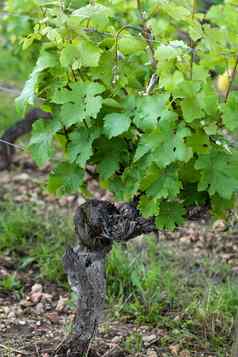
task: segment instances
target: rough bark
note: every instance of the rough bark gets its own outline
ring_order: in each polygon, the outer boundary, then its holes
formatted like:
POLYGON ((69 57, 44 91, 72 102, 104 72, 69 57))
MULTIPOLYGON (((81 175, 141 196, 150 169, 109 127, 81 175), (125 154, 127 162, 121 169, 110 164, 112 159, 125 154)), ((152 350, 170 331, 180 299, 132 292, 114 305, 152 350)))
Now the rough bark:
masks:
POLYGON ((14 144, 18 138, 30 132, 31 132, 33 123, 40 118, 45 119, 51 119, 51 113, 45 112, 40 109, 36 108, 28 112, 25 117, 21 120, 17 122, 11 127, 6 130, 3 134, 1 138, 4 142, 0 142, 0 170, 6 169, 10 167, 15 150, 14 146, 13 146, 6 143, 14 144))
POLYGON ((97 331, 98 325, 102 318, 106 293, 105 264, 105 259, 112 247, 113 241, 126 241, 144 233, 148 233, 156 231, 153 220, 149 219, 147 220, 141 217, 136 207, 128 204, 122 204, 117 207, 108 201, 89 200, 78 208, 75 215, 75 229, 78 240, 78 244, 76 247, 67 249, 63 259, 65 271, 72 289, 78 295, 78 303, 71 334, 68 337, 56 351, 56 356, 86 356, 90 347, 90 343, 97 331))
POLYGON ((105 269, 105 254, 98 252, 92 252, 86 250, 82 252, 82 247, 78 246, 67 250, 64 257, 64 267, 67 274, 70 285, 73 291, 77 294, 78 298, 77 308, 72 328, 72 333, 66 341, 59 351, 61 355, 72 356, 85 355, 89 348, 90 343, 96 332, 98 325, 102 318, 103 314, 106 290, 105 269))

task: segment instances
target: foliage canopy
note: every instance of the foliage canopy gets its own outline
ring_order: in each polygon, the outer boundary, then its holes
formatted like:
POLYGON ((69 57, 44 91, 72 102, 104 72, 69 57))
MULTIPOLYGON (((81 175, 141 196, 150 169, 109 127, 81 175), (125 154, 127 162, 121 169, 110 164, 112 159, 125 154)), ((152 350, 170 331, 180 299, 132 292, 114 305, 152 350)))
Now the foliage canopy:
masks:
POLYGON ((238 0, 226 0, 224 4, 212 6, 206 14, 197 11, 196 0, 165 0, 129 1, 119 0, 83 1, 9 0, 7 9, 9 14, 5 21, 10 23, 13 15, 26 20, 29 26, 24 33, 18 33, 25 51, 33 47, 38 57, 34 68, 17 102, 18 110, 24 111, 38 100, 44 109, 53 112, 53 119, 47 122, 40 119, 35 125, 29 147, 36 162, 41 166, 50 159, 55 166, 49 178, 49 191, 65 194, 79 190, 85 192, 85 169, 88 164, 95 165, 101 186, 111 191, 118 200, 130 201, 135 195, 140 195, 139 208, 144 216, 155 216, 158 227, 172 229, 182 222, 187 208, 192 205, 210 203, 216 213, 231 205, 238 188, 238 149, 232 146, 227 138, 238 129, 238 94, 229 86, 224 96, 219 95, 210 73, 221 73, 230 69, 229 85, 234 78, 238 60, 238 0), (55 155, 59 150, 63 154, 55 155))

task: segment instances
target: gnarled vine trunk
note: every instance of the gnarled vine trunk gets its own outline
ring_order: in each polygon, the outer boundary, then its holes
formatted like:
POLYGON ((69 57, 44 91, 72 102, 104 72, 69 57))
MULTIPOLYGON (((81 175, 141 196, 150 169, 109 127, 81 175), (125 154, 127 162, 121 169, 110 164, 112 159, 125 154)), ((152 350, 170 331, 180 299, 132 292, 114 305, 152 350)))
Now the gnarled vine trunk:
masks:
POLYGON ((102 318, 106 293, 105 262, 106 255, 110 252, 113 241, 127 241, 141 234, 155 232, 154 221, 149 219, 147 220, 140 216, 138 210, 132 205, 124 204, 117 207, 108 201, 90 200, 78 208, 75 217, 75 230, 79 241, 76 247, 67 249, 63 259, 65 268, 71 288, 78 295, 78 304, 71 333, 63 344, 56 351, 56 356, 85 356, 89 350, 91 341, 97 331, 98 325, 102 318))

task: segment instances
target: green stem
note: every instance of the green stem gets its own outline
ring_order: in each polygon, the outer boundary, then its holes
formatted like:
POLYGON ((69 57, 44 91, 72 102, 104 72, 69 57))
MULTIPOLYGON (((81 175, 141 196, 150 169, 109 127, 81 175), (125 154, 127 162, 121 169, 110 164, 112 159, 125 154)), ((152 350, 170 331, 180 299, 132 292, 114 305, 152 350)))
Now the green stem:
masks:
POLYGON ((225 96, 225 104, 228 101, 229 95, 231 91, 232 87, 232 85, 236 76, 237 69, 238 65, 238 56, 237 54, 236 59, 231 75, 228 88, 225 96))
MULTIPOLYGON (((194 41, 190 38, 191 57, 190 58, 190 77, 191 81, 193 77, 193 72, 194 56, 194 51, 195 45, 194 41)), ((196 11, 196 0, 193 0, 192 3, 192 20, 193 22, 195 17, 196 11)))
POLYGON ((155 57, 155 51, 153 45, 153 37, 150 28, 148 28, 144 14, 144 9, 143 11, 142 5, 140 0, 137 0, 137 6, 141 21, 143 30, 143 37, 144 37, 146 41, 150 52, 152 68, 156 73, 157 67, 157 61, 155 57))
POLYGON ((121 28, 121 30, 120 28, 116 34, 115 41, 115 65, 113 69, 113 78, 112 82, 114 85, 117 81, 118 69, 118 55, 119 37, 120 35, 124 30, 131 29, 138 31, 139 30, 135 27, 130 25, 126 25, 121 28))
POLYGON ((197 4, 196 5, 196 0, 193 0, 192 5, 192 20, 194 20, 196 12, 196 8, 197 4))

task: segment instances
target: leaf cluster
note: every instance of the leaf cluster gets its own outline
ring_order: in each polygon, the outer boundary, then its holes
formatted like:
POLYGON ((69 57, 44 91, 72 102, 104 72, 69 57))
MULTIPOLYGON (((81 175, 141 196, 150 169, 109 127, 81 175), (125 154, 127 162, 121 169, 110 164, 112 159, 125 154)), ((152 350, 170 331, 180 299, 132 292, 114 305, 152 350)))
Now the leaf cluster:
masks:
POLYGON ((49 190, 62 194, 85 189, 85 167, 94 164, 101 186, 111 191, 118 200, 129 201, 136 195, 140 196, 139 207, 144 217, 155 216, 158 227, 171 229, 182 223, 187 208, 192 205, 209 204, 218 212, 231 205, 238 190, 238 150, 230 144, 229 138, 238 130, 238 94, 228 87, 225 98, 218 93, 211 74, 229 70, 235 75, 238 52, 238 0, 226 0, 224 4, 214 6, 206 13, 199 12, 194 1, 187 0, 109 1, 35 1, 26 3, 33 4, 37 16, 33 30, 24 37, 23 48, 38 45, 39 55, 35 66, 17 102, 18 109, 22 111, 34 104, 37 98, 41 100, 44 108, 53 113, 53 119, 48 122, 38 121, 34 126, 30 147, 34 158, 40 166, 50 159, 55 167, 49 178, 49 190))

